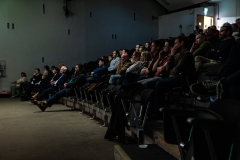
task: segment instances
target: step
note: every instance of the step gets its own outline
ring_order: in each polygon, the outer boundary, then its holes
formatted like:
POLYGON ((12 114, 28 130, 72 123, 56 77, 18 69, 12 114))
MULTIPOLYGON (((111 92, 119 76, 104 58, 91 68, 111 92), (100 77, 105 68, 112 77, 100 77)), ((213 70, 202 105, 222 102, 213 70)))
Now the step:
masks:
POLYGON ((115 145, 114 148, 114 159, 117 160, 132 160, 130 159, 137 160, 148 160, 146 159, 153 160, 176 160, 178 159, 167 152, 157 145, 155 144, 150 144, 146 147, 148 148, 141 148, 137 145, 135 144, 131 144, 133 145, 115 145))

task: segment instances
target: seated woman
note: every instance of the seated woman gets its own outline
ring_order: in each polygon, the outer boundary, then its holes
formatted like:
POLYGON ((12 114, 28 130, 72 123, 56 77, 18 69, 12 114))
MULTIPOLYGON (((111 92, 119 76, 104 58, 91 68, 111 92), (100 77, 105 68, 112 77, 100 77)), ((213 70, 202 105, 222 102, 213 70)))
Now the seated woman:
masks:
POLYGON ((143 79, 143 80, 137 82, 144 84, 145 88, 150 88, 154 89, 155 84, 159 81, 159 79, 168 77, 168 74, 166 70, 167 63, 171 55, 171 51, 174 44, 173 40, 166 40, 163 48, 160 52, 159 54, 159 58, 157 60, 154 64, 152 70, 154 73, 155 71, 155 76, 152 78, 143 79))
MULTIPOLYGON (((150 61, 151 61, 151 53, 147 51, 145 51, 141 53, 140 60, 139 62, 136 70, 132 72, 131 71, 130 73, 131 69, 129 66, 130 69, 126 71, 128 72, 125 73, 123 84, 127 84, 132 83, 137 81, 140 76, 142 76, 141 71, 143 68, 148 66, 150 61)), ((134 67, 133 65, 132 69, 134 67)))
POLYGON ((46 84, 41 85, 41 87, 37 90, 36 94, 34 94, 31 98, 31 100, 34 100, 39 94, 40 93, 41 93, 46 89, 52 86, 51 83, 52 83, 58 80, 60 76, 61 76, 59 72, 60 72, 59 68, 55 67, 52 67, 51 71, 52 69, 52 76, 50 82, 46 84))
POLYGON ((27 78, 26 73, 22 72, 21 73, 21 78, 20 78, 16 81, 13 82, 14 85, 12 86, 10 86, 11 96, 11 98, 17 97, 18 95, 17 93, 16 95, 16 90, 20 89, 22 83, 23 84, 27 82, 27 78))
POLYGON ((21 101, 24 101, 29 99, 32 92, 32 91, 36 91, 42 86, 40 85, 47 84, 48 84, 50 80, 50 77, 48 75, 48 71, 46 70, 45 69, 41 77, 40 81, 39 81, 36 83, 32 85, 28 85, 26 88, 25 95, 22 96, 21 101))

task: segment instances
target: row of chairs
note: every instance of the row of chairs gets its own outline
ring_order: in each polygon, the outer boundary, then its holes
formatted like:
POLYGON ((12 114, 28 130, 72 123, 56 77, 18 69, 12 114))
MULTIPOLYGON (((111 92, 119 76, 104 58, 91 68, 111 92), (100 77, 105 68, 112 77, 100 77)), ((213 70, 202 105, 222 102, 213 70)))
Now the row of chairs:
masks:
MULTIPOLYGON (((150 100, 153 93, 153 89, 145 89, 141 84, 137 84, 131 86, 111 85, 107 82, 100 82, 96 83, 86 83, 82 86, 74 88, 74 96, 69 98, 75 99, 79 103, 86 106, 94 106, 102 110, 111 115, 112 119, 115 119, 112 117, 117 117, 119 113, 118 111, 121 110, 123 114, 123 118, 124 130, 127 125, 127 128, 133 127, 137 128, 138 132, 138 137, 139 145, 142 145, 144 141, 144 127, 147 119, 148 113, 150 106, 150 100)), ((102 125, 106 127, 106 124, 102 125)), ((110 119, 110 123, 112 123, 111 121, 110 119)))

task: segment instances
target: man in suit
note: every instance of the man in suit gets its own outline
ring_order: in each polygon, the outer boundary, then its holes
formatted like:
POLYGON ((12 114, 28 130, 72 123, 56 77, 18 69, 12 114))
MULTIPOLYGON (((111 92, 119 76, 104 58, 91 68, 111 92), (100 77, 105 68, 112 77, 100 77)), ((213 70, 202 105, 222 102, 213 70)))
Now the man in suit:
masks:
POLYGON ((48 98, 48 95, 54 92, 60 90, 58 89, 64 85, 64 84, 68 79, 68 75, 66 74, 67 68, 66 66, 62 66, 60 70, 60 74, 61 74, 59 78, 55 81, 50 81, 51 87, 50 87, 46 89, 41 93, 38 95, 37 100, 42 100, 48 98))

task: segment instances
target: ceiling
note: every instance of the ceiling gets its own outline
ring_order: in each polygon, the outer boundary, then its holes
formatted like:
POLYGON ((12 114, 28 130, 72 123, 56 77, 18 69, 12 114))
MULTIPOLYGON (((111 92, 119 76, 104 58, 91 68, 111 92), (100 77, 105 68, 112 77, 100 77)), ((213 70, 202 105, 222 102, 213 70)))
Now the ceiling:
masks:
POLYGON ((210 2, 214 3, 217 2, 222 1, 224 0, 155 0, 159 3, 165 8, 169 11, 179 10, 180 9, 191 6, 202 3, 206 2, 210 2))

